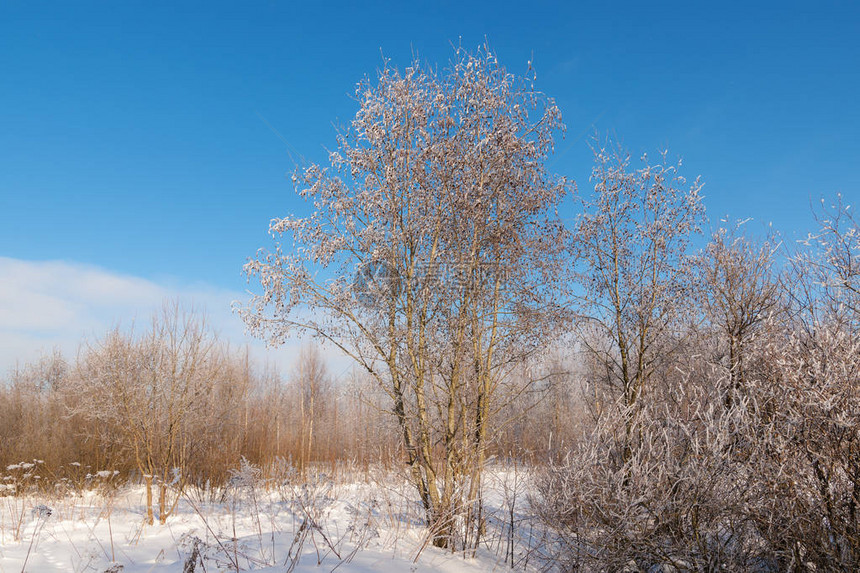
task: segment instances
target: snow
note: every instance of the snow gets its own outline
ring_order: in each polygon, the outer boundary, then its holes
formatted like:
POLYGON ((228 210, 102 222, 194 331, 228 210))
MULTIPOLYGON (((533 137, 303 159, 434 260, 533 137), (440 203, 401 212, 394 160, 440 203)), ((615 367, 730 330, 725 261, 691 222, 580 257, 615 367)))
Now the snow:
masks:
MULTIPOLYGON (((145 525, 145 493, 142 486, 125 486, 111 491, 86 491, 75 495, 51 499, 44 495, 0 496, 0 572, 65 572, 180 573, 191 555, 197 551, 196 572, 237 571, 259 571, 264 573, 289 571, 388 572, 431 572, 462 573, 511 569, 505 561, 505 540, 501 536, 479 549, 476 554, 453 553, 429 546, 418 503, 405 481, 388 473, 385 478, 349 477, 334 481, 324 476, 314 476, 295 483, 276 483, 234 478, 225 490, 186 493, 181 499, 174 514, 163 524, 145 525)), ((488 507, 494 504, 500 516, 509 514, 504 501, 510 497, 508 474, 486 482, 498 485, 487 494, 488 507)), ((520 559, 529 548, 522 539, 517 551, 520 559)), ((517 505, 525 495, 519 491, 517 505)))

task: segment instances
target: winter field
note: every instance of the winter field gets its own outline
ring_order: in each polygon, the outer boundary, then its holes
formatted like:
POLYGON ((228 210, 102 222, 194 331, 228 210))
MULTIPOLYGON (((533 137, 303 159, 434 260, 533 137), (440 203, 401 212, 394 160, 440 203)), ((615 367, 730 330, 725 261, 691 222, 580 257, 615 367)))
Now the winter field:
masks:
MULTIPOLYGON (((116 157, 99 152, 85 165, 111 166, 121 155, 147 167, 146 177, 117 173, 97 189, 117 189, 127 179, 148 183, 111 214, 100 202, 84 209, 124 225, 89 233, 98 240, 80 250, 90 255, 127 233, 124 222, 157 207, 136 234, 137 241, 105 259, 155 277, 168 270, 159 255, 147 264, 137 256, 162 242, 188 276, 183 281, 199 281, 205 258, 183 249, 193 243, 225 258, 206 263, 207 272, 235 274, 240 256, 247 286, 236 301, 231 291, 212 290, 243 324, 243 337, 225 337, 193 298, 167 296, 148 322, 127 312, 107 331, 78 318, 58 300, 106 304, 129 285, 149 281, 93 281, 100 287, 77 288, 57 268, 5 259, 15 275, 12 290, 0 267, 0 348, 24 331, 35 341, 50 342, 45 325, 59 321, 82 337, 75 353, 58 348, 0 373, 0 572, 493 571, 494 570, 646 573, 727 572, 860 572, 860 220, 855 179, 823 179, 832 164, 851 165, 857 153, 808 161, 806 182, 772 176, 808 154, 808 140, 756 177, 737 168, 757 164, 770 146, 764 139, 721 171, 738 171, 738 181, 710 176, 718 198, 730 186, 742 191, 707 212, 705 180, 667 148, 626 147, 593 120, 591 173, 575 182, 574 164, 558 160, 592 131, 573 122, 569 131, 556 98, 538 88, 531 59, 524 76, 502 65, 486 39, 474 52, 454 44, 447 67, 432 64, 414 51, 411 64, 399 67, 385 55, 377 72, 354 85, 355 116, 335 128, 338 134, 332 151, 306 160, 260 113, 256 114, 287 147, 294 168, 288 200, 228 171, 186 170, 187 145, 173 154, 161 194, 151 195, 150 166, 116 144, 116 157), (808 187, 810 214, 805 225, 779 229, 770 213, 791 201, 783 186, 808 187), (292 358, 284 372, 244 346, 252 337, 292 358), (254 204, 245 225, 226 212, 210 219, 209 204, 254 204), (204 173, 227 182, 222 195, 185 196, 185 188, 208 188, 204 173), (187 203, 168 226, 192 231, 185 237, 159 236, 157 223, 187 203), (62 283, 57 300, 30 285, 62 283)), ((55 246, 75 236, 65 179, 56 183, 57 201, 13 206, 8 212, 63 212, 63 225, 39 218, 25 238, 63 229, 40 257, 56 259, 55 246)), ((123 122, 106 123, 105 132, 132 133, 123 122)), ((765 125, 737 131, 740 140, 750 133, 766 135, 765 125)), ((22 173, 63 172, 40 164, 22 173)), ((149 143, 166 140, 160 127, 149 143)))
POLYGON ((234 472, 228 486, 205 491, 189 489, 178 499, 175 513, 163 524, 145 525, 145 488, 132 484, 115 483, 108 471, 88 478, 84 487, 57 495, 37 494, 7 495, 0 500, 0 572, 108 572, 139 573, 149 572, 310 571, 372 572, 431 571, 458 572, 505 570, 532 570, 539 567, 540 529, 528 513, 528 478, 523 472, 497 467, 488 473, 485 507, 487 527, 484 541, 477 551, 451 553, 431 546, 416 497, 404 477, 383 469, 336 471, 336 475, 309 471, 303 479, 292 468, 267 477, 250 465, 234 472))

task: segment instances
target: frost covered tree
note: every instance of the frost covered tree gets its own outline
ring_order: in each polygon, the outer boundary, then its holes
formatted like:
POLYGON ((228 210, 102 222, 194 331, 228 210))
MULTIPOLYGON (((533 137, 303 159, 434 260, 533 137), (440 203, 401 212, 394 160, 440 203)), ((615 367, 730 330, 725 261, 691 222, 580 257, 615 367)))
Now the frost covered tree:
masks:
POLYGON ((819 229, 800 245, 784 275, 774 263, 775 240, 746 237, 733 230, 719 232, 706 249, 699 267, 705 294, 687 312, 706 316, 705 334, 685 346, 686 351, 666 353, 660 391, 639 395, 635 416, 625 416, 625 410, 608 410, 560 463, 551 464, 538 478, 536 508, 559 536, 555 556, 565 568, 580 571, 716 571, 857 571, 860 564, 860 336, 858 272, 860 229, 849 207, 839 202, 818 212, 819 229), (714 330, 728 349, 729 361, 715 368, 712 361, 714 330))
POLYGON ((772 315, 782 311, 783 296, 779 273, 775 267, 775 258, 781 242, 772 234, 760 242, 743 234, 741 223, 731 228, 721 228, 714 233, 699 261, 704 308, 708 321, 719 333, 719 350, 726 359, 730 382, 724 401, 727 409, 738 399, 745 385, 748 349, 751 340, 772 315))
POLYGON ((98 342, 85 348, 67 390, 78 397, 73 408, 77 414, 103 425, 112 435, 113 445, 126 449, 145 482, 147 499, 147 523, 154 522, 154 492, 158 495, 157 503, 159 520, 164 523, 175 505, 170 499, 171 486, 182 485, 183 476, 174 472, 185 468, 194 447, 195 431, 205 424, 203 417, 221 361, 215 338, 206 328, 204 322, 192 313, 183 311, 178 303, 165 303, 161 312, 153 317, 150 328, 140 335, 115 328, 98 342))
POLYGON ((314 203, 312 215, 274 219, 269 230, 279 241, 274 251, 262 251, 246 265, 246 273, 259 279, 263 289, 241 312, 251 331, 277 344, 294 334, 309 334, 331 343, 357 362, 388 395, 390 410, 397 421, 406 463, 427 515, 435 546, 475 545, 482 530, 480 482, 494 415, 518 390, 510 375, 523 360, 542 349, 555 333, 561 315, 556 299, 562 228, 553 210, 566 192, 565 181, 548 176, 544 165, 562 123, 554 101, 535 91, 531 82, 508 74, 487 48, 470 55, 458 49, 449 68, 440 74, 417 61, 402 71, 386 65, 374 81, 363 81, 356 89, 359 111, 329 157, 330 166, 311 165, 293 178, 300 196, 314 203))
POLYGON ((819 229, 802 241, 802 248, 793 256, 791 282, 794 287, 793 303, 806 331, 812 332, 821 321, 822 316, 851 330, 857 331, 860 327, 860 223, 852 206, 845 203, 842 196, 838 195, 835 201, 829 205, 823 199, 815 214, 819 229))
MULTIPOLYGON (((656 164, 643 155, 641 168, 631 168, 629 155, 610 141, 603 145, 594 145, 595 162, 592 172, 593 194, 581 198, 581 210, 573 232, 577 281, 582 287, 579 297, 579 309, 586 320, 581 321, 580 339, 593 365, 593 377, 609 387, 611 396, 620 398, 622 407, 631 415, 648 389, 650 380, 679 344, 689 308, 683 305, 690 300, 693 289, 693 258, 689 250, 690 238, 697 233, 704 216, 698 179, 689 184, 680 173, 680 163, 670 163, 665 152, 656 164)), ((632 419, 628 418, 628 434, 632 429, 632 419)))

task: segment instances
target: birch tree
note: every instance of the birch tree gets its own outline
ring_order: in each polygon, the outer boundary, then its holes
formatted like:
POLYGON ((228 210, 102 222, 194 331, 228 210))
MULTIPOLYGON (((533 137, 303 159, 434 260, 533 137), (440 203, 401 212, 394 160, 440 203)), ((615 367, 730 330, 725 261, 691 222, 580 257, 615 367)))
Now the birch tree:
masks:
POLYGON ((480 534, 480 480, 491 424, 515 365, 541 349, 555 333, 561 315, 553 286, 559 274, 561 226, 553 210, 568 189, 564 181, 548 175, 544 166, 562 122, 554 101, 535 90, 531 82, 508 74, 487 48, 470 55, 459 49, 448 69, 439 73, 416 60, 402 72, 386 64, 374 81, 363 81, 356 90, 359 109, 348 130, 340 134, 328 166, 310 165, 294 177, 299 196, 313 202, 313 213, 306 217, 289 216, 273 220, 269 230, 277 241, 274 251, 262 251, 246 265, 246 273, 259 279, 262 289, 241 312, 251 331, 277 344, 294 334, 309 334, 327 341, 355 360, 386 393, 400 433, 404 457, 437 546, 475 545, 480 534), (458 515, 467 527, 455 530, 458 515))

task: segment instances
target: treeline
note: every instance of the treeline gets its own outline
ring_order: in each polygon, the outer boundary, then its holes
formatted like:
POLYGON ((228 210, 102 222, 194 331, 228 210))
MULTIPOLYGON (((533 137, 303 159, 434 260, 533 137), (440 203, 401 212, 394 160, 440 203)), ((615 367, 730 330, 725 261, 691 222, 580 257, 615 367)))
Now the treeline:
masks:
MULTIPOLYGON (((273 367, 253 362, 246 349, 231 348, 206 326, 204 315, 171 302, 165 305, 145 330, 115 328, 93 343, 83 344, 73 360, 57 352, 11 370, 0 390, 0 468, 7 468, 5 494, 15 493, 13 486, 52 490, 64 483, 81 483, 100 472, 119 472, 118 478, 148 483, 153 492, 154 515, 166 519, 170 512, 169 493, 190 486, 203 490, 222 486, 244 458, 262 468, 288 461, 300 471, 309 464, 400 464, 401 454, 395 423, 380 389, 356 370, 337 378, 331 374, 323 349, 311 344, 303 345, 291 370, 282 374, 273 367)), ((505 411, 493 449, 494 455, 545 458, 547 449, 573 440, 575 425, 570 413, 580 406, 578 393, 572 391, 569 368, 558 359, 544 368, 541 381, 505 411), (529 423, 524 414, 548 421, 539 425, 529 423)))
POLYGON ((62 485, 81 485, 87 474, 118 471, 120 478, 143 482, 152 494, 149 518, 167 519, 176 493, 188 485, 204 491, 222 486, 243 458, 263 468, 284 460, 301 470, 308 464, 340 460, 361 463, 390 457, 393 447, 377 429, 384 422, 370 412, 359 397, 346 395, 363 391, 359 384, 333 380, 319 351, 313 345, 303 348, 293 371, 283 378, 276 370, 253 363, 246 350, 230 348, 208 329, 202 316, 172 303, 165 306, 145 331, 114 329, 95 343, 82 346, 76 359, 70 360, 57 353, 12 371, 0 394, 0 467, 6 468, 5 494, 27 486, 51 490, 62 485))

